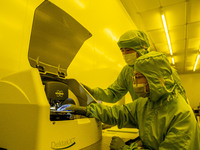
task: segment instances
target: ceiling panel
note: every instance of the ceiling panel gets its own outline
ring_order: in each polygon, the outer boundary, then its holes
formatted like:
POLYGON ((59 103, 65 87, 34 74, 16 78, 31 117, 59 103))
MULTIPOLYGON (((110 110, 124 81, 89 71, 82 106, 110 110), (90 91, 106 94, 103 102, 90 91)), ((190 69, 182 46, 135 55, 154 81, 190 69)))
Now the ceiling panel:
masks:
POLYGON ((189 51, 197 51, 200 47, 200 38, 198 39, 199 38, 194 38, 192 39, 188 39, 187 42, 187 49, 189 49, 189 51))
POLYGON ((189 20, 187 21, 191 22, 195 22, 200 21, 200 0, 190 0, 188 6, 188 8, 189 20))
POLYGON ((150 32, 148 32, 148 34, 151 38, 153 43, 160 43, 167 42, 167 40, 166 35, 164 29, 159 29, 161 30, 154 30, 150 32))
POLYGON ((196 60, 197 54, 193 54, 187 53, 187 56, 185 62, 186 64, 190 64, 191 65, 187 65, 185 66, 187 70, 191 70, 191 67, 193 70, 194 65, 196 60))
POLYGON ((142 17, 145 28, 147 31, 150 30, 160 29, 163 28, 162 20, 161 18, 160 9, 154 9, 154 10, 143 12, 141 13, 141 17, 142 17))
POLYGON ((180 53, 182 54, 175 55, 173 56, 176 66, 179 65, 180 67, 184 67, 184 64, 183 66, 185 57, 183 56, 185 56, 184 53, 180 53))
POLYGON ((161 6, 167 6, 179 3, 187 1, 185 0, 160 0, 161 6))
POLYGON ((167 24, 167 25, 170 31, 170 28, 175 26, 184 25, 186 24, 186 3, 177 3, 179 4, 169 6, 164 8, 164 10, 163 8, 165 16, 167 24))
MULTIPOLYGON (((173 52, 173 57, 175 61, 175 68, 181 73, 191 73, 195 63, 197 55, 198 50, 200 47, 200 0, 141 0, 120 0, 126 3, 125 9, 129 11, 129 15, 136 10, 138 15, 130 15, 133 21, 139 29, 145 30, 150 39, 151 46, 151 50, 156 50, 164 53, 168 56, 171 63, 171 58, 166 36, 164 31, 164 27, 162 22, 161 13, 164 13, 166 20, 169 34, 173 52), (130 5, 127 3, 134 3, 134 5, 130 5)), ((200 64, 197 68, 196 72, 200 72, 200 64)))
POLYGON ((181 40, 177 41, 171 44, 172 45, 172 49, 174 54, 175 55, 179 54, 180 56, 180 54, 185 53, 185 40, 181 40))
POLYGON ((186 29, 188 29, 187 36, 189 38, 200 38, 200 22, 195 22, 197 23, 192 23, 188 24, 188 28, 186 29))
POLYGON ((125 0, 121 0, 122 3, 126 9, 126 10, 136 26, 139 28, 142 28, 140 29, 144 28, 144 26, 142 18, 140 14, 141 13, 138 13, 135 6, 134 1, 127 0, 123 1, 125 0))
POLYGON ((133 1, 132 1, 135 5, 137 12, 141 12, 153 9, 158 8, 160 7, 160 3, 159 0, 155 0, 151 1, 147 0, 135 0, 133 1))
POLYGON ((186 39, 186 25, 182 25, 180 26, 172 27, 169 31, 170 40, 173 42, 186 39))

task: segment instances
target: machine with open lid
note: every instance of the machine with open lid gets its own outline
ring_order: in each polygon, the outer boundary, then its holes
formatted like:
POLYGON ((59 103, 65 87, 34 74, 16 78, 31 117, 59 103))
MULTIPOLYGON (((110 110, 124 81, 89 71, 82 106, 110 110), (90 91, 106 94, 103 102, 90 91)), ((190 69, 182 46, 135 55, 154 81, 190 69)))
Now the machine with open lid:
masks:
POLYGON ((51 120, 58 120, 69 119, 71 115, 67 115, 71 113, 64 111, 59 113, 57 110, 61 105, 66 104, 75 104, 83 106, 87 106, 88 104, 96 101, 85 89, 79 82, 74 79, 67 79, 67 70, 70 64, 81 47, 86 40, 92 36, 92 34, 71 16, 51 3, 46 1, 36 9, 34 19, 30 41, 28 57, 31 66, 39 70, 42 81, 45 88, 45 91, 51 107, 51 120), (73 93, 77 97, 74 101, 70 98, 68 93, 69 91, 73 93))
POLYGON ((67 76, 67 69, 77 53, 85 41, 92 36, 90 32, 71 16, 66 12, 58 7, 53 3, 47 0, 41 2, 35 9, 32 22, 28 54, 28 60, 30 64, 30 69, 26 69, 15 73, 5 77, 0 80, 1 90, 4 94, 0 96, 2 100, 0 105, 1 123, 0 128, 1 132, 0 143, 0 149, 19 150, 46 150, 67 149, 71 150, 84 148, 97 142, 101 139, 101 123, 92 118, 76 117, 72 117, 69 111, 60 112, 56 110, 63 104, 72 104, 84 106, 97 101, 85 90, 84 86, 74 79, 69 79, 67 76))

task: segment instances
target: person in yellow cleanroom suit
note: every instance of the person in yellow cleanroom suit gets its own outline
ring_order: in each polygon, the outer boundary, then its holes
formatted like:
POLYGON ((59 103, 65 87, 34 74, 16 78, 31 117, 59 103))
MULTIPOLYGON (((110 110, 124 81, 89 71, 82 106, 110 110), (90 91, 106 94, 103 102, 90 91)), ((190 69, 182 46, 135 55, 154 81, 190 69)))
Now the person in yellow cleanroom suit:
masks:
MULTIPOLYGON (((175 81, 172 74, 172 69, 168 60, 164 54, 157 52, 151 52, 138 58, 135 63, 134 70, 135 75, 132 83, 135 93, 140 97, 130 103, 122 105, 107 106, 100 103, 91 104, 86 107, 73 105, 65 109, 73 110, 75 114, 81 114, 89 117, 93 117, 104 123, 112 125, 116 125, 120 128, 126 127, 139 128, 139 135, 142 142, 142 149, 161 150, 200 150, 200 129, 193 112, 191 108, 182 95, 178 91, 178 85, 175 81)), ((113 137, 110 146, 110 150, 133 150, 140 149, 138 144, 134 142, 127 146, 124 141, 119 137, 113 137)))
MULTIPOLYGON (((92 89, 85 85, 84 85, 87 90, 92 94, 95 99, 100 100, 105 102, 114 103, 118 101, 129 92, 133 100, 137 99, 138 97, 135 93, 132 85, 133 79, 132 81, 132 76, 134 76, 133 69, 134 71, 134 64, 137 58, 148 53, 149 52, 148 50, 150 46, 149 41, 147 36, 143 31, 139 30, 130 30, 126 32, 125 32, 119 39, 118 43, 117 43, 121 51, 125 61, 128 65, 124 66, 117 78, 108 88, 104 89, 97 87, 92 89)), ((185 94, 185 91, 181 84, 180 79, 175 69, 173 69, 173 76, 179 87, 179 91, 186 100, 187 100, 187 98, 185 94)))
POLYGON ((126 32, 122 35, 117 43, 121 51, 125 61, 128 65, 124 66, 115 82, 110 85, 107 89, 103 89, 99 87, 92 89, 85 85, 84 85, 87 90, 92 94, 95 99, 100 100, 105 102, 114 103, 118 101, 128 92, 129 92, 133 100, 137 98, 138 98, 133 89, 132 82, 133 71, 134 65, 135 60, 140 56, 144 55, 144 54, 148 53, 149 43, 149 41, 146 34, 142 31, 138 30, 131 30, 126 32))

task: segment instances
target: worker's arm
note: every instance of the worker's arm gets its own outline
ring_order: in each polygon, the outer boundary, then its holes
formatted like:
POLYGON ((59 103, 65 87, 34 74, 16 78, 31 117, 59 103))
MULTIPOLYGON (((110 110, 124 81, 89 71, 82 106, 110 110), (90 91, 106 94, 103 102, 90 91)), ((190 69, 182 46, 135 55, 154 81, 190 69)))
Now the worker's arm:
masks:
POLYGON ((86 116, 91 117, 93 117, 99 120, 104 123, 112 125, 118 125, 118 128, 127 127, 132 127, 134 128, 139 126, 137 125, 136 112, 137 102, 135 101, 133 102, 128 104, 120 105, 115 105, 111 107, 109 106, 98 103, 94 104, 89 104, 91 105, 87 106, 86 116))
POLYGON ((195 120, 194 118, 193 120, 193 116, 192 112, 188 111, 183 113, 184 112, 177 114, 179 115, 174 116, 173 121, 172 121, 167 133, 167 134, 165 137, 163 143, 162 141, 159 147, 159 150, 182 150, 186 150, 199 149, 200 145, 198 140, 200 140, 199 129, 199 128, 195 120))
POLYGON ((92 89, 87 86, 84 85, 87 90, 93 95, 95 99, 100 100, 105 102, 114 103, 120 100, 128 91, 129 86, 132 84, 133 68, 129 67, 130 66, 125 66, 120 73, 118 77, 115 81, 115 82, 110 85, 107 89, 105 89, 98 87, 92 89))

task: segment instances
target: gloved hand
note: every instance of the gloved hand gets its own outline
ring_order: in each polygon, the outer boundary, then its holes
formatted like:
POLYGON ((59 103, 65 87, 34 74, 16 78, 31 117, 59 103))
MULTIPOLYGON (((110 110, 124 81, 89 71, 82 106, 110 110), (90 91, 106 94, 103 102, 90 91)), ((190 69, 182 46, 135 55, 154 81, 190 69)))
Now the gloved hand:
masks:
POLYGON ((71 110, 67 108, 71 106, 71 104, 65 104, 63 105, 56 110, 58 111, 60 111, 71 110))
POLYGON ((120 137, 114 136, 113 135, 112 140, 110 144, 110 150, 122 150, 125 145, 125 143, 120 137))
POLYGON ((71 104, 67 104, 63 105, 56 110, 58 110, 62 111, 67 110, 71 110, 72 112, 70 113, 75 114, 82 115, 86 116, 86 107, 82 106, 78 106, 71 104))

